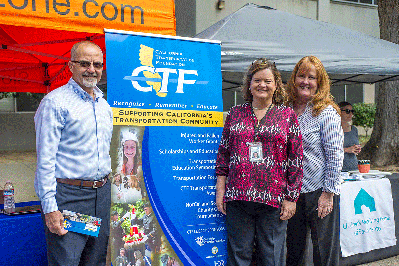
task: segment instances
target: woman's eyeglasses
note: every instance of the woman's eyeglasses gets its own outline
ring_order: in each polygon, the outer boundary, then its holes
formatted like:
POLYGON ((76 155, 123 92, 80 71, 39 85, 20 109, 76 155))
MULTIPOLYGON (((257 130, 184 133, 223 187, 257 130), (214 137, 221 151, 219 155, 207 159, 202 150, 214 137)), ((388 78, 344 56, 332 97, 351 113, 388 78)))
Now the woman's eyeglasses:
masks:
POLYGON ((89 68, 93 63, 93 67, 96 69, 100 69, 103 68, 103 63, 101 62, 91 62, 83 60, 79 60, 81 61, 72 61, 70 62, 77 63, 83 68, 89 68))
POLYGON ((341 109, 341 111, 347 113, 345 114, 350 114, 350 113, 354 114, 356 112, 354 110, 346 109, 341 109))

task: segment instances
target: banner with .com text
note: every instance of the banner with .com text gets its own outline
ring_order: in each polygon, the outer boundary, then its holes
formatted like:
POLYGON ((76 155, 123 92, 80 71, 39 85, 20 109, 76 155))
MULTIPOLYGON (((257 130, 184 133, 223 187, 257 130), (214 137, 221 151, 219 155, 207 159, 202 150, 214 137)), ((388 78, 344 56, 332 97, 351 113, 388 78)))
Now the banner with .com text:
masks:
POLYGON ((143 265, 165 266, 174 265, 225 265, 226 255, 226 234, 223 215, 217 211, 215 200, 215 162, 223 125, 221 62, 221 52, 220 43, 196 39, 110 30, 106 30, 107 68, 107 99, 113 109, 114 117, 114 134, 111 150, 113 164, 111 220, 111 260, 114 265, 136 265, 137 261, 142 261, 143 265))

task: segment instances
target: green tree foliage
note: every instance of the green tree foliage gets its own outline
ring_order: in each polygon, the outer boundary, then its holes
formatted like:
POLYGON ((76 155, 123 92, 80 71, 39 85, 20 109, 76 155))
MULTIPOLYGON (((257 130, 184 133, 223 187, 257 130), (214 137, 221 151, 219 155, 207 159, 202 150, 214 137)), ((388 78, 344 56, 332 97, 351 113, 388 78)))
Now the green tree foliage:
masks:
POLYGON ((373 127, 376 111, 376 106, 373 104, 359 103, 357 103, 353 105, 353 109, 355 112, 355 114, 353 118, 353 123, 355 126, 359 126, 363 127, 366 132, 366 138, 368 135, 368 131, 373 127))
POLYGON ((16 93, 14 92, 0 92, 0 100, 4 98, 13 97, 17 96, 16 95, 16 93))

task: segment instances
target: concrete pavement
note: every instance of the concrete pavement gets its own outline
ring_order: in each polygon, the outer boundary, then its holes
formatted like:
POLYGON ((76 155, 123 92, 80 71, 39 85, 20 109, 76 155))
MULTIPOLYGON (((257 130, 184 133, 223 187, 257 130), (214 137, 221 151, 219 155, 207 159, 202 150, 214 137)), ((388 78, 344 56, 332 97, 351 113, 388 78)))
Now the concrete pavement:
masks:
MULTIPOLYGON (((34 190, 34 180, 36 165, 36 154, 34 151, 28 152, 0 152, 0 187, 2 188, 7 180, 11 180, 13 182, 15 189, 15 198, 16 202, 37 201, 39 200, 34 190)), ((399 266, 399 256, 395 256, 390 258, 365 264, 361 264, 361 266, 399 266)))
POLYGON ((395 257, 388 258, 383 260, 373 262, 365 264, 361 264, 361 266, 399 266, 399 256, 395 256, 395 257))
POLYGON ((7 180, 11 180, 14 186, 15 194, 15 201, 18 202, 37 201, 39 200, 35 192, 34 187, 34 179, 36 167, 36 152, 6 152, 0 151, 0 186, 2 190, 7 180))

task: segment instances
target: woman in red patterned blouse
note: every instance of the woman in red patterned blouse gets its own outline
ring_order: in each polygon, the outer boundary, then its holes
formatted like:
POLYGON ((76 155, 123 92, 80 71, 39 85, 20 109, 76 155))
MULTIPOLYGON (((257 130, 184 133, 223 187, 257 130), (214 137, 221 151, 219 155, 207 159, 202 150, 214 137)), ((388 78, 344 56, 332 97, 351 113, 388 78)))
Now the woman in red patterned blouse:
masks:
POLYGON ((255 242, 257 253, 257 265, 284 265, 284 247, 287 222, 295 213, 297 200, 301 189, 303 173, 302 168, 302 138, 295 112, 290 108, 283 105, 285 94, 280 74, 273 63, 265 59, 259 59, 254 61, 248 69, 243 82, 243 95, 246 103, 231 108, 226 119, 218 152, 216 165, 217 185, 216 203, 218 210, 226 215, 226 225, 228 237, 228 265, 250 265, 255 242))

